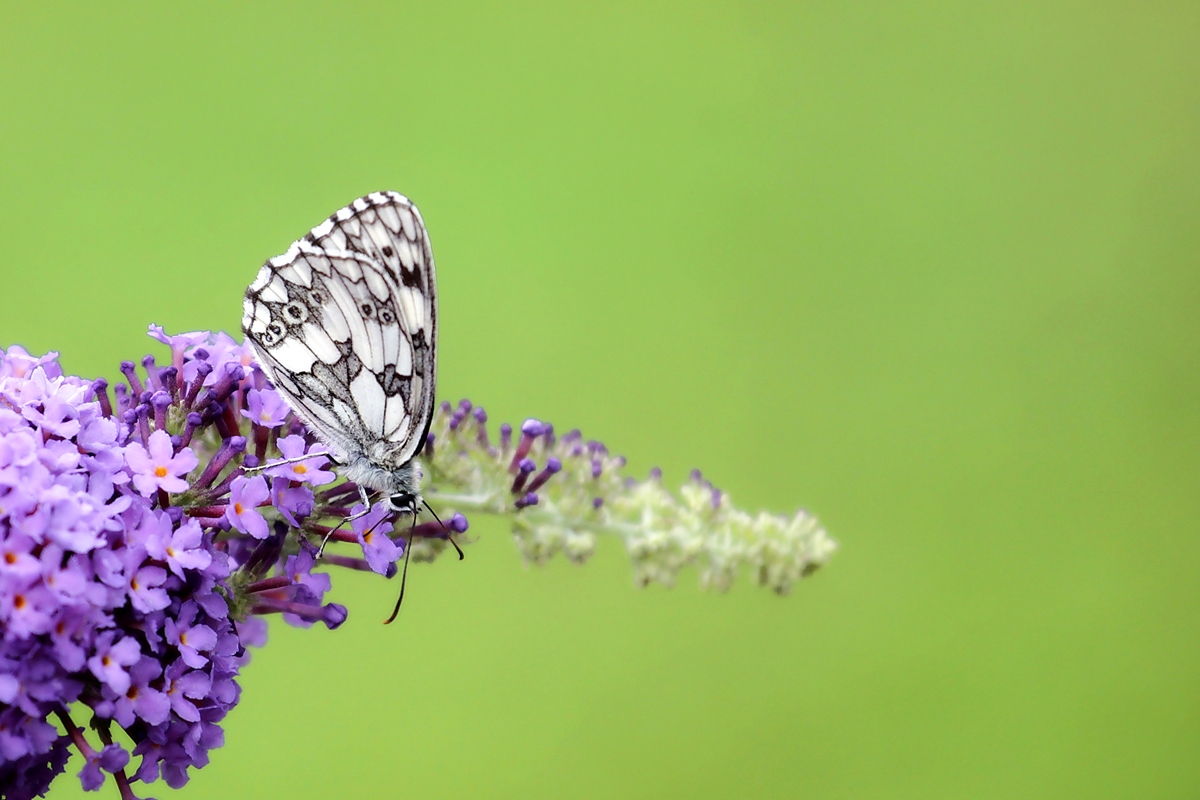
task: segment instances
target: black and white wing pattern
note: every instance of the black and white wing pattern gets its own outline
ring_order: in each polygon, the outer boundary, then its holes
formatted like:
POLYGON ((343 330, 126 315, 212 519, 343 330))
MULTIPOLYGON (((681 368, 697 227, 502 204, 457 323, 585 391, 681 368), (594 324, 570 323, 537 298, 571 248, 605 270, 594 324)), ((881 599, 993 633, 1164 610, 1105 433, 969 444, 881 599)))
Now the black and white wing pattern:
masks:
POLYGON ((420 453, 432 414, 434 400, 437 334, 435 271, 429 239, 418 209, 405 197, 395 192, 376 192, 353 201, 290 246, 287 252, 266 262, 245 294, 242 327, 270 380, 304 422, 330 446, 341 460, 361 455, 380 467, 397 468, 420 453))

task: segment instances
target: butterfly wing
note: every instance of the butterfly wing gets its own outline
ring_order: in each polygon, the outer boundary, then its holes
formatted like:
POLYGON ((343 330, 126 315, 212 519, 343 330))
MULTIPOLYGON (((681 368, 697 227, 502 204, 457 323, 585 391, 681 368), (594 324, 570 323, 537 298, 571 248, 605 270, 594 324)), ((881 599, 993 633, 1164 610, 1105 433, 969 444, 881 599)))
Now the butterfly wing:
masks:
POLYGON ((433 410, 436 362, 436 290, 434 266, 427 233, 418 210, 404 197, 391 191, 364 196, 334 214, 279 256, 266 262, 247 291, 244 302, 243 328, 269 378, 297 413, 342 459, 361 453, 384 468, 395 468, 413 458, 421 449, 433 410))

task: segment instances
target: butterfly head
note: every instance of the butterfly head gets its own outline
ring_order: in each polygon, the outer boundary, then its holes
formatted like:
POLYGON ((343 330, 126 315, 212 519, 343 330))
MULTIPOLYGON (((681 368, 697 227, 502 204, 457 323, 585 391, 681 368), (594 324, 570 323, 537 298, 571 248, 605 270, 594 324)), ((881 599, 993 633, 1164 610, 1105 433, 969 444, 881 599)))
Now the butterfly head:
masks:
POLYGON ((408 491, 400 491, 387 497, 387 503, 393 513, 398 513, 416 515, 420 499, 416 494, 408 491))

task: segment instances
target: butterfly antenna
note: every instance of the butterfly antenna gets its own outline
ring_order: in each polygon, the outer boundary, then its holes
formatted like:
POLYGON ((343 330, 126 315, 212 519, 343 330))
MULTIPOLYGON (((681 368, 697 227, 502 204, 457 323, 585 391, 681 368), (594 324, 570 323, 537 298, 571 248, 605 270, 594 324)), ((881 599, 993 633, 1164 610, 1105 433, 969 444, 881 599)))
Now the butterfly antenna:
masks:
POLYGON ((415 528, 416 520, 416 514, 414 510, 413 519, 413 524, 410 530, 410 535, 405 545, 404 564, 400 592, 393 611, 384 624, 390 624, 397 616, 404 598, 409 560, 413 538, 411 531, 415 528))
POLYGON ((434 516, 436 521, 441 525, 446 534, 448 539, 457 552, 459 560, 463 560, 465 555, 461 548, 453 538, 451 531, 447 527, 440 519, 436 513, 422 497, 422 502, 427 510, 434 516))

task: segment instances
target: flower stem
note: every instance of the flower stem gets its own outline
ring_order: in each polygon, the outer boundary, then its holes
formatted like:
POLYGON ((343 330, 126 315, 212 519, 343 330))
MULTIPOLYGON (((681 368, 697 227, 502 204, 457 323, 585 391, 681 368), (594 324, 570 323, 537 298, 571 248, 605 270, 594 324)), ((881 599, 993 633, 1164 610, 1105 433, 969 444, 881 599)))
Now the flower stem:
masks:
POLYGON ((63 726, 75 746, 85 758, 95 758, 96 752, 87 741, 83 734, 82 729, 75 725, 66 708, 60 707, 53 711, 63 726))
MULTIPOLYGON (((117 784, 122 800, 139 800, 133 793, 123 767, 112 773, 117 784)), ((95 726, 98 734, 103 743, 107 746, 112 744, 113 742, 109 726, 109 721, 105 720, 102 724, 95 726)))

